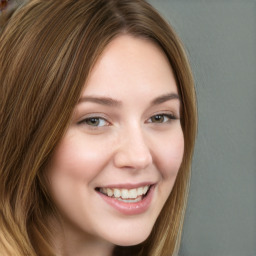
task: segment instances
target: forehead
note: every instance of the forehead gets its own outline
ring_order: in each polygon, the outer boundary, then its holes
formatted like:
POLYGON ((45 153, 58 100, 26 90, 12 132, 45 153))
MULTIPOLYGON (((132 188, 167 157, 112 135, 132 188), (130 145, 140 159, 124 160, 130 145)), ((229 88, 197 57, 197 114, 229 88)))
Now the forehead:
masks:
POLYGON ((84 89, 83 94, 84 95, 99 93, 103 96, 113 96, 114 93, 119 94, 123 91, 123 96, 128 95, 131 91, 145 95, 155 93, 168 93, 173 92, 177 93, 177 87, 170 63, 160 47, 155 43, 149 40, 128 35, 121 35, 114 39, 105 49, 93 68, 90 74, 84 89))

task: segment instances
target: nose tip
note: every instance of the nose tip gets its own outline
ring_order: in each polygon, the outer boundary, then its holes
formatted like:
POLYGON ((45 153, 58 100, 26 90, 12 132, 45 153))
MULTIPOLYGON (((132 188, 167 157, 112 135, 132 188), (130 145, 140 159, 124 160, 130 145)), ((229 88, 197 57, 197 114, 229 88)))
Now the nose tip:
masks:
POLYGON ((152 155, 150 149, 142 138, 136 139, 130 139, 127 137, 125 141, 125 143, 123 143, 119 146, 114 158, 114 163, 116 167, 121 168, 135 169, 138 170, 147 168, 152 162, 152 155))

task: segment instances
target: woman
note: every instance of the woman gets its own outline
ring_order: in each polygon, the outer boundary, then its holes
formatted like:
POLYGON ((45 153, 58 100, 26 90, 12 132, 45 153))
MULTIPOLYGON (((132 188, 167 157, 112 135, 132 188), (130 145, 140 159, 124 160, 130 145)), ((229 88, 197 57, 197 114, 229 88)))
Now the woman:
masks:
POLYGON ((196 109, 193 82, 186 56, 179 40, 172 29, 147 2, 139 0, 53 0, 30 0, 16 11, 2 29, 0 40, 1 117, 0 136, 1 141, 0 160, 0 214, 0 255, 110 255, 173 255, 177 253, 187 198, 191 161, 196 129, 196 109))

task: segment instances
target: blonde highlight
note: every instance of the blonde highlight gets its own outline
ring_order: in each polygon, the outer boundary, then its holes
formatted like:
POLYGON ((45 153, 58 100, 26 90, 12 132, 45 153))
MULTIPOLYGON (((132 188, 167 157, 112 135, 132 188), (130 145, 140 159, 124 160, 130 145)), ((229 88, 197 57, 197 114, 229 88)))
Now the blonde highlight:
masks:
POLYGON ((172 192, 161 213, 155 225, 149 238, 141 244, 130 248, 116 248, 116 252, 131 252, 135 255, 161 256, 174 254, 178 247, 184 215, 190 177, 190 169, 196 133, 196 102, 192 75, 182 44, 172 29, 149 4, 141 0, 106 0, 84 1, 65 0, 61 1, 31 0, 14 13, 3 29, 0 36, 0 79, 1 83, 0 94, 0 200, 0 255, 20 256, 25 255, 54 255, 51 242, 51 231, 44 221, 45 217, 50 214, 55 214, 55 208, 47 189, 47 181, 44 175, 44 170, 51 157, 53 152, 68 126, 72 112, 93 66, 107 45, 117 36, 124 33, 154 41, 160 46, 168 58, 174 72, 182 102, 182 125, 185 141, 185 150, 182 164, 172 192))

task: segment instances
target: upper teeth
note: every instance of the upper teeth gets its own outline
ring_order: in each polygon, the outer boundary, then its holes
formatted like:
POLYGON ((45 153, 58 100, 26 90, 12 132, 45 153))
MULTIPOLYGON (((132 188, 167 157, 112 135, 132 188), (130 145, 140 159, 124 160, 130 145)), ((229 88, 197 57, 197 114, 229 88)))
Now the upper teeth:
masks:
POLYGON ((130 189, 121 189, 113 188, 115 189, 109 188, 100 188, 100 192, 105 194, 109 196, 110 197, 114 196, 114 197, 118 198, 122 197, 120 198, 126 199, 131 198, 133 199, 138 197, 139 196, 145 195, 149 189, 149 186, 145 186, 143 187, 136 188, 130 189))

